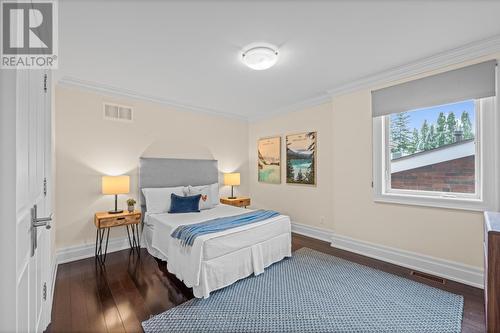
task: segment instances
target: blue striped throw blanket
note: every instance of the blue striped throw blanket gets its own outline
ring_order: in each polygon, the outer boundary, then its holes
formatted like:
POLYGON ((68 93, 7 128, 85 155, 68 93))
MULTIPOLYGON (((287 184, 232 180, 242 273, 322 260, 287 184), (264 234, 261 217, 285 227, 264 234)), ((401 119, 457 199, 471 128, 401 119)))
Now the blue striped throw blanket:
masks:
POLYGON ((176 228, 171 235, 172 237, 180 240, 182 246, 192 246, 196 238, 202 235, 218 232, 246 225, 262 221, 279 215, 279 212, 268 210, 257 210, 242 214, 233 216, 222 217, 198 223, 186 225, 182 225, 176 228))

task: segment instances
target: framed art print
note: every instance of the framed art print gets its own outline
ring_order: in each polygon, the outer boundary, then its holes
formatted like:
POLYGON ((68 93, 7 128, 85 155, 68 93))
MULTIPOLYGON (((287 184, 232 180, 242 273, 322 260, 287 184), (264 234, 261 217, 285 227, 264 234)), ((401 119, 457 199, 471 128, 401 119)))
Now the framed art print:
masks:
POLYGON ((279 136, 277 137, 263 138, 258 140, 258 181, 260 182, 274 184, 281 184, 281 137, 279 136))
POLYGON ((316 185, 316 172, 317 138, 317 132, 306 132, 304 133, 288 135, 286 137, 286 183, 293 184, 316 185))

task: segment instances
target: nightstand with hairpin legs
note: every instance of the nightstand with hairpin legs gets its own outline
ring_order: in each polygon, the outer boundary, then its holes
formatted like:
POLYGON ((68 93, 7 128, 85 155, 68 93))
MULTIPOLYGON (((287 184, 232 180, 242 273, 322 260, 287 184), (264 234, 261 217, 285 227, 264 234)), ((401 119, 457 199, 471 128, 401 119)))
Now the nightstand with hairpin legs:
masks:
POLYGON ((220 198, 220 203, 228 205, 230 205, 238 207, 245 207, 250 206, 251 202, 251 199, 248 197, 236 197, 232 198, 228 197, 224 197, 220 198))
POLYGON ((127 230, 128 239, 131 250, 136 250, 139 255, 140 252, 139 225, 141 221, 141 211, 126 212, 115 214, 111 214, 107 212, 97 212, 94 217, 94 222, 96 229, 95 257, 103 265, 106 259, 109 237, 110 229, 114 227, 125 226, 127 230), (105 240, 105 244, 103 244, 104 238, 105 240))

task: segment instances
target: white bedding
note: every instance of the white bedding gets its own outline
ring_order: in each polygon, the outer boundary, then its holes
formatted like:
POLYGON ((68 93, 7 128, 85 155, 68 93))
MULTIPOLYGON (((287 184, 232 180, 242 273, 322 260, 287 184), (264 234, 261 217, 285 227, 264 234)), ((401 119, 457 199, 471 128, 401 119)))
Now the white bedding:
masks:
POLYGON ((170 235, 174 229, 181 225, 197 223, 219 217, 236 215, 249 211, 244 209, 220 204, 211 209, 203 210, 199 213, 171 214, 146 214, 144 219, 145 227, 145 240, 149 252, 153 255, 167 261, 168 270, 179 278, 189 287, 193 287, 193 291, 196 297, 207 297, 211 291, 225 286, 252 273, 259 274, 269 265, 291 255, 290 232, 290 218, 283 215, 248 225, 198 237, 192 247, 181 247, 178 239, 173 239, 170 235))

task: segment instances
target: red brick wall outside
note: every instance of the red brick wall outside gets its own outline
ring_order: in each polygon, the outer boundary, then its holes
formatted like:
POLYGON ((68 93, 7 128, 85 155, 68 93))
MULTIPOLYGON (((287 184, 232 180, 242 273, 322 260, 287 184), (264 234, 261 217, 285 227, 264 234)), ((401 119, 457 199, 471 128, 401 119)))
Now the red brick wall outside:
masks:
POLYGON ((474 155, 457 159, 395 173, 391 174, 391 187, 394 189, 404 189, 447 192, 470 193, 475 193, 475 162, 474 155))

